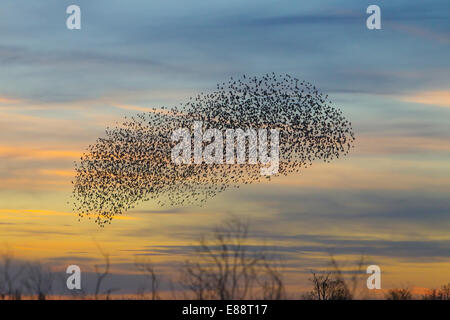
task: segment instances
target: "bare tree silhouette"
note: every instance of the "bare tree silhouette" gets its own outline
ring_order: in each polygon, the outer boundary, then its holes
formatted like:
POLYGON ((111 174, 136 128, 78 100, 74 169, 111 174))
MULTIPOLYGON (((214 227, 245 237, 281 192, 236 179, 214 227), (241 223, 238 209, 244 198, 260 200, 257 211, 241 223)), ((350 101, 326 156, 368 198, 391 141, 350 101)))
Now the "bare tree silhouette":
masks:
MULTIPOLYGON (((98 249, 103 257, 104 259, 104 268, 101 272, 101 265, 94 265, 96 276, 96 282, 95 286, 94 297, 96 300, 100 299, 101 291, 102 284, 105 279, 110 273, 110 257, 108 253, 102 250, 102 248, 97 244, 98 249)), ((111 293, 118 290, 119 289, 110 288, 103 292, 104 296, 105 294, 105 299, 108 300, 111 298, 111 293)))
POLYGON ((224 300, 233 299, 251 299, 258 296, 269 299, 280 299, 285 296, 284 284, 280 273, 269 259, 265 249, 251 250, 256 248, 248 245, 248 223, 244 223, 236 218, 231 218, 215 229, 211 238, 202 237, 196 250, 195 257, 185 262, 182 272, 181 285, 190 292, 194 298, 199 300, 212 299, 224 300))
POLYGON ((391 289, 387 292, 385 296, 386 300, 409 300, 413 299, 412 293, 410 289, 406 287, 404 288, 399 288, 391 289))
POLYGON ((353 298, 347 287, 344 282, 340 279, 334 277, 333 273, 329 272, 325 274, 320 274, 312 273, 312 277, 310 280, 313 285, 313 289, 303 297, 306 299, 311 300, 350 300, 353 298))
MULTIPOLYGON (((149 279, 151 283, 150 287, 151 296, 151 300, 160 300, 159 292, 160 280, 156 273, 154 265, 148 260, 144 260, 142 261, 136 261, 135 265, 138 270, 148 279, 149 279)), ((144 283, 142 286, 138 288, 138 294, 142 299, 146 299, 146 287, 144 283)))
POLYGON ((261 297, 265 300, 279 300, 284 299, 287 297, 284 285, 283 278, 281 271, 275 265, 271 265, 265 261, 264 266, 263 277, 259 278, 260 284, 262 288, 263 296, 261 297))
POLYGON ((39 300, 46 300, 52 291, 53 283, 54 279, 54 275, 48 267, 44 266, 39 263, 31 263, 26 266, 26 275, 23 281, 24 285, 28 292, 31 296, 35 296, 39 300))
POLYGON ((19 279, 22 275, 24 270, 23 266, 16 263, 14 266, 14 256, 12 252, 8 250, 1 256, 1 260, 0 287, 0 299, 20 300, 22 296, 22 290, 19 279))
POLYGON ((450 300, 450 283, 444 285, 439 289, 431 289, 430 292, 422 296, 422 299, 427 300, 450 300))
POLYGON ((331 269, 323 273, 319 274, 313 271, 311 280, 313 287, 311 291, 303 295, 303 299, 314 300, 351 300, 355 298, 358 287, 359 279, 362 274, 362 269, 364 261, 364 257, 361 257, 357 265, 357 270, 353 272, 351 277, 347 280, 344 276, 344 273, 334 257, 331 254, 330 259, 330 263, 331 269))

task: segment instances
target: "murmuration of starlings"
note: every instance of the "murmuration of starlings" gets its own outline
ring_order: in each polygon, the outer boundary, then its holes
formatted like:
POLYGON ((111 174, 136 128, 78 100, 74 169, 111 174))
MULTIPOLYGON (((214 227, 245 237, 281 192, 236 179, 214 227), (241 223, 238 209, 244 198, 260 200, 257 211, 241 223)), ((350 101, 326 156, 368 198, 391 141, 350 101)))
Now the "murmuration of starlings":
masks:
MULTIPOLYGON (((219 84, 212 92, 201 93, 176 107, 163 107, 125 119, 114 127, 106 129, 106 134, 90 146, 75 165, 76 175, 73 181, 73 210, 81 218, 87 216, 101 226, 110 223, 115 216, 123 214, 142 202, 152 200, 163 206, 203 205, 208 199, 229 188, 238 188, 243 185, 255 183, 298 172, 307 167, 317 160, 328 162, 347 154, 354 145, 355 137, 351 124, 338 108, 332 106, 331 101, 313 85, 289 75, 278 75, 274 73, 258 77, 243 76, 237 79, 231 78, 228 82, 219 84), (212 163, 203 161, 173 161, 172 151, 180 142, 173 139, 173 132, 182 128, 192 129, 196 123, 204 133, 209 127, 224 133, 229 129, 241 129, 245 134, 261 129, 279 131, 279 161, 276 173, 269 175, 260 174, 264 163, 248 161, 244 162, 217 161, 212 163)), ((242 140, 250 155, 252 147, 251 134, 246 134, 242 140)), ((208 145, 218 142, 213 139, 203 139, 201 143, 201 150, 211 150, 208 145)), ((196 152, 189 152, 188 157, 194 158, 196 152)), ((217 160, 217 147, 214 156, 217 160)))

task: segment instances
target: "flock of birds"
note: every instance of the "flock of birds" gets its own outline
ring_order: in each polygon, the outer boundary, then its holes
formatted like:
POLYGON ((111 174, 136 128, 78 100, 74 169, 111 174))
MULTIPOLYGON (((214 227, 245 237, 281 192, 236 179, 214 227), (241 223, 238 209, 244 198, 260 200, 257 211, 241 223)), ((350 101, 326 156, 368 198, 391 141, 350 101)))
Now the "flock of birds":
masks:
POLYGON ((204 130, 211 128, 222 130, 240 128, 257 128, 275 129, 279 130, 279 171, 271 177, 300 171, 319 159, 328 162, 348 153, 353 146, 355 138, 350 122, 346 120, 339 109, 332 107, 327 95, 322 94, 311 84, 287 75, 277 75, 273 73, 258 77, 243 77, 220 84, 212 92, 199 94, 177 107, 156 109, 130 118, 112 128, 107 128, 105 137, 99 138, 95 144, 91 145, 75 165, 76 173, 73 192, 74 211, 81 217, 86 216, 93 219, 101 226, 110 223, 114 216, 120 215, 144 201, 155 200, 161 205, 181 206, 191 204, 201 204, 225 189, 272 178, 260 174, 261 164, 194 164, 174 164, 171 158, 171 151, 176 143, 171 140, 172 131, 181 128, 192 128, 194 121, 203 121, 204 130))

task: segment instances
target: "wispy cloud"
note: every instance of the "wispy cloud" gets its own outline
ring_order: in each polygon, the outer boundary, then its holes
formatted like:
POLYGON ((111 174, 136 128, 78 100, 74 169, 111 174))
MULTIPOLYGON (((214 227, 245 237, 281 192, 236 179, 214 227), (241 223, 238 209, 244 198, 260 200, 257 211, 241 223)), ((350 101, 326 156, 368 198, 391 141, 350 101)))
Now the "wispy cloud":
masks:
POLYGON ((438 42, 444 44, 450 44, 450 33, 442 33, 438 31, 434 31, 427 28, 409 24, 394 22, 390 22, 388 26, 392 26, 396 30, 406 33, 413 36, 422 38, 438 42))
POLYGON ((155 113, 165 115, 177 116, 181 116, 184 114, 180 113, 175 113, 171 111, 164 109, 157 108, 143 107, 127 104, 111 104, 115 107, 126 110, 155 113))
POLYGON ((417 93, 412 95, 401 97, 401 100, 416 103, 432 105, 444 107, 450 107, 450 91, 441 91, 426 91, 417 93))
POLYGON ((11 158, 22 159, 26 158, 31 159, 58 159, 62 158, 71 159, 75 159, 80 156, 82 152, 75 150, 60 150, 38 149, 33 149, 22 147, 4 146, 0 145, 0 158, 11 158))
POLYGON ((4 97, 0 96, 0 104, 16 104, 20 102, 20 100, 12 98, 6 97, 4 97))

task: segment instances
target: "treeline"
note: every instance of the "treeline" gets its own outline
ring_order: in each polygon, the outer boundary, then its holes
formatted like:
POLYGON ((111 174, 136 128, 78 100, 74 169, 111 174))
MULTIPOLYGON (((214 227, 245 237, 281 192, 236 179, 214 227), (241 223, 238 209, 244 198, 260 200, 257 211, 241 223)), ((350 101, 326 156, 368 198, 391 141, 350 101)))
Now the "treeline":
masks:
MULTIPOLYGON (((322 300, 342 300, 365 299, 358 291, 361 283, 365 284, 366 274, 362 271, 364 259, 360 259, 356 269, 348 276, 340 267, 334 258, 330 256, 330 267, 326 271, 312 272, 310 277, 311 289, 307 292, 296 296, 287 293, 283 276, 281 263, 265 246, 252 246, 249 241, 249 225, 236 218, 232 218, 225 221, 210 234, 201 237, 194 253, 182 266, 177 282, 171 285, 172 299, 221 300, 242 300, 261 299, 270 300, 293 299, 322 300)), ((105 281, 110 275, 110 256, 99 247, 104 261, 103 265, 95 265, 95 276, 92 282, 93 288, 90 293, 83 290, 67 290, 66 295, 56 294, 54 290, 56 283, 62 288, 66 287, 66 274, 59 276, 48 267, 39 263, 25 262, 15 259, 10 251, 1 255, 0 272, 0 300, 38 299, 42 300, 59 297, 82 299, 112 299, 118 289, 106 288, 105 281)), ((131 298, 161 300, 161 277, 152 263, 147 260, 138 260, 134 265, 144 280, 131 298)), ((409 300, 413 299, 450 300, 450 283, 420 296, 414 296, 409 288, 390 289, 383 297, 388 300, 409 300)))

